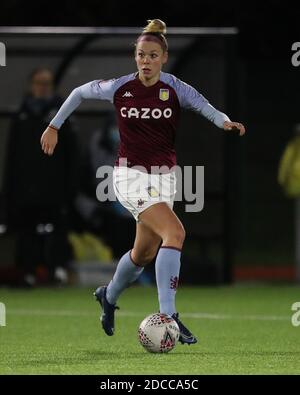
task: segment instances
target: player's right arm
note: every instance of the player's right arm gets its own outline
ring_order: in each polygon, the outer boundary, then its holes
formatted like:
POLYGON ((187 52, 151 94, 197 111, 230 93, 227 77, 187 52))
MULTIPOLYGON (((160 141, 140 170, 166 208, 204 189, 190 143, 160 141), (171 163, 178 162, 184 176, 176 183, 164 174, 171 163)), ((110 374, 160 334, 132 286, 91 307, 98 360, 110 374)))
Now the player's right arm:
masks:
POLYGON ((58 140, 57 130, 50 126, 49 125, 43 133, 40 141, 43 152, 48 155, 52 155, 57 144, 58 140))
POLYGON ((58 141, 58 131, 64 122, 80 104, 85 99, 96 99, 113 101, 114 85, 115 79, 104 81, 96 80, 75 88, 65 101, 42 135, 40 142, 43 152, 48 155, 52 155, 58 141))

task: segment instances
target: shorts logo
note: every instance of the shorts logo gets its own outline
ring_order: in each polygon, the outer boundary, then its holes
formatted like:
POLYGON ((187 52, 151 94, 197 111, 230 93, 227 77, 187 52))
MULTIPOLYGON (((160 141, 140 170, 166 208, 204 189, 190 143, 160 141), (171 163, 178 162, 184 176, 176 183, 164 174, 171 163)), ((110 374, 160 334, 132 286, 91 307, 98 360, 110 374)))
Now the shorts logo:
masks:
POLYGON ((159 96, 160 100, 165 101, 167 101, 169 98, 169 89, 160 89, 159 96))
POLYGON ((170 281, 170 289, 176 290, 178 287, 179 278, 176 276, 172 277, 174 276, 171 276, 170 281))
POLYGON ((151 186, 147 188, 148 193, 150 197, 154 198, 159 196, 159 193, 155 187, 151 186))
POLYGON ((144 205, 145 201, 141 199, 139 199, 138 202, 138 207, 142 207, 144 205))

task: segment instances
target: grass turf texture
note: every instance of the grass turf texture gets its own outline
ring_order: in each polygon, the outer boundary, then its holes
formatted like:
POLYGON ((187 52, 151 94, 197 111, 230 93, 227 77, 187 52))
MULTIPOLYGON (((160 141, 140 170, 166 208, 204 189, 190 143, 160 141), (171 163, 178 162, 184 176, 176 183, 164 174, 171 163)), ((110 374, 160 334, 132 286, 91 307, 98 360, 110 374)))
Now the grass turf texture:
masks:
POLYGON ((177 306, 183 321, 199 338, 198 344, 189 346, 178 344, 170 354, 149 354, 141 347, 137 339, 137 327, 145 316, 158 310, 156 292, 155 288, 131 287, 121 296, 119 303, 121 310, 116 312, 116 334, 112 337, 107 337, 100 326, 98 305, 94 300, 91 289, 40 289, 28 291, 0 289, 0 301, 6 304, 7 314, 6 327, 0 327, 0 374, 281 374, 300 374, 300 328, 291 325, 291 305, 300 299, 299 288, 290 286, 247 287, 236 286, 212 288, 180 288, 177 294, 177 306))

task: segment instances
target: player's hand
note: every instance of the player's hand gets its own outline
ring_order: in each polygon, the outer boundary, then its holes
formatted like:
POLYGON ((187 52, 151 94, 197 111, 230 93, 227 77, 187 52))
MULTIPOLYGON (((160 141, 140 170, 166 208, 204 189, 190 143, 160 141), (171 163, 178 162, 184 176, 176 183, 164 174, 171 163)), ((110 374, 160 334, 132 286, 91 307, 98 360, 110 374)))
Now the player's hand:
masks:
POLYGON ((40 139, 42 149, 44 153, 48 155, 52 155, 54 151, 56 145, 58 141, 58 131, 51 127, 47 127, 43 134, 42 133, 41 141, 40 139))
POLYGON ((225 121, 223 125, 224 130, 226 130, 239 131, 239 135, 242 136, 246 133, 245 128, 243 124, 237 122, 233 122, 225 121))

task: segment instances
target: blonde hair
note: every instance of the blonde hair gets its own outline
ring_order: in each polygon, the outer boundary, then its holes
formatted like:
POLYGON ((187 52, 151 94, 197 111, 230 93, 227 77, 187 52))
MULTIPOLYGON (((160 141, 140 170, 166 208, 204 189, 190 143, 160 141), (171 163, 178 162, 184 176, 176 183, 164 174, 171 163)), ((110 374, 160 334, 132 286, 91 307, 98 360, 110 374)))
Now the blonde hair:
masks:
POLYGON ((151 20, 147 20, 148 24, 143 30, 143 33, 153 33, 165 35, 167 31, 165 22, 159 19, 155 19, 151 20))
POLYGON ((146 27, 144 28, 142 33, 138 38, 135 44, 135 48, 136 47, 138 42, 143 40, 150 41, 155 41, 161 45, 163 52, 169 51, 168 50, 168 44, 165 36, 166 32, 167 31, 165 22, 159 19, 155 19, 151 20, 147 20, 148 23, 146 27))

